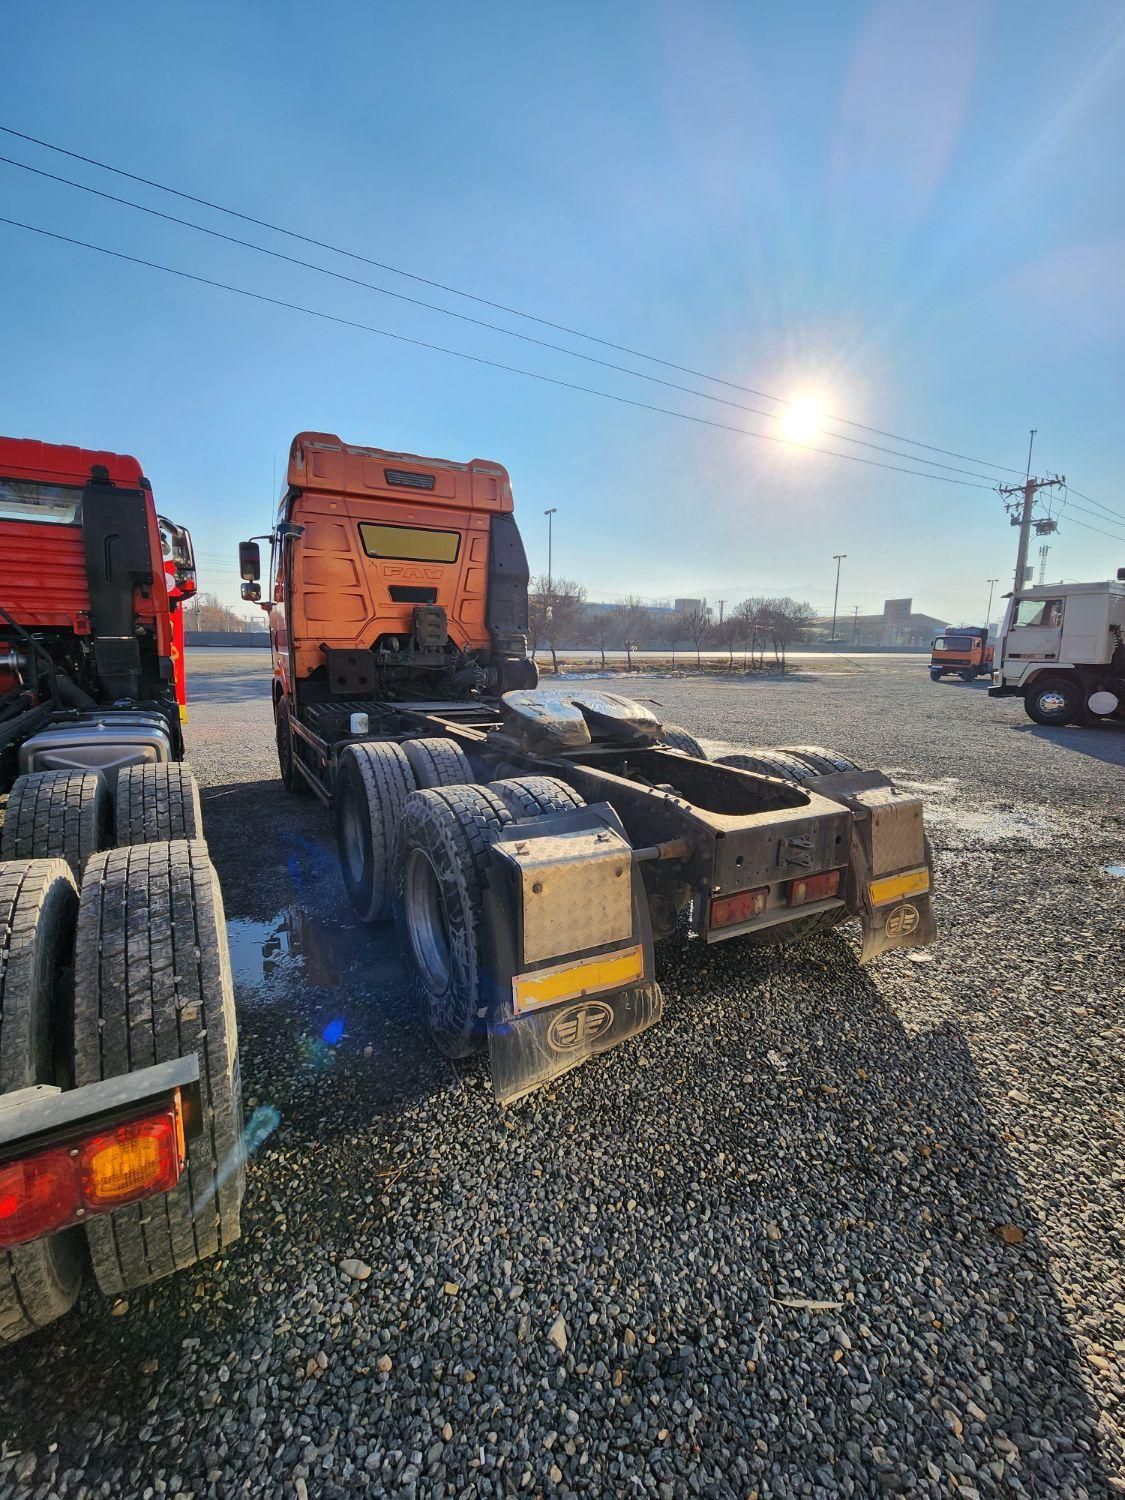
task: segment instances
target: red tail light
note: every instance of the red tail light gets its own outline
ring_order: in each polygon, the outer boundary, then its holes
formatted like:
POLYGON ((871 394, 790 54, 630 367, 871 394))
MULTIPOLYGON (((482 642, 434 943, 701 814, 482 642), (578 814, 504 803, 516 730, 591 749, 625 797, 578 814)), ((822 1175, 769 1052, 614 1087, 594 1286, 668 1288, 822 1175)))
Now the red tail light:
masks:
POLYGON ((769 887, 764 887, 712 900, 710 911, 709 924, 711 928, 723 927, 743 922, 761 914, 765 910, 769 887))
POLYGON ((60 1227, 72 1218, 78 1205, 78 1180, 75 1161, 66 1147, 46 1151, 22 1161, 0 1168, 0 1248, 6 1248, 44 1235, 60 1227))
POLYGON ((789 905, 802 905, 836 896, 839 892, 843 871, 838 869, 790 881, 788 889, 789 905))
POLYGON ((178 1091, 172 1106, 159 1113, 97 1133, 68 1146, 50 1148, 0 1168, 0 1249, 33 1240, 97 1213, 104 1212, 172 1189, 177 1184, 185 1164, 185 1143, 181 1103, 178 1091))

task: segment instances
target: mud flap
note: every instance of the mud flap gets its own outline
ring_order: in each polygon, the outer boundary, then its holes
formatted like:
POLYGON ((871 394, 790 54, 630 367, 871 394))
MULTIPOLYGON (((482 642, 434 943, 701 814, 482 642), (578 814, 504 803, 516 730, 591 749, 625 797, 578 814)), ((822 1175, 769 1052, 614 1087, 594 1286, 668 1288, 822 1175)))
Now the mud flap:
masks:
POLYGON ((816 791, 847 804, 854 813, 847 892, 848 911, 860 918, 863 927, 860 961, 863 965, 887 950, 924 946, 936 941, 937 931, 932 905, 933 875, 931 851, 925 834, 921 798, 898 792, 882 773, 859 771, 817 778, 816 791))
POLYGON ((591 1058, 634 1036, 663 1017, 663 995, 659 985, 654 983, 642 987, 557 1005, 540 1013, 493 1020, 489 1027, 490 1062, 495 1098, 507 1105, 591 1058))
POLYGON ((644 886, 622 825, 607 803, 511 825, 492 844, 493 873, 485 899, 492 992, 488 1015, 490 1061, 495 1098, 509 1104, 581 1063, 638 1034, 662 1016, 664 996, 654 981, 653 943, 644 886))

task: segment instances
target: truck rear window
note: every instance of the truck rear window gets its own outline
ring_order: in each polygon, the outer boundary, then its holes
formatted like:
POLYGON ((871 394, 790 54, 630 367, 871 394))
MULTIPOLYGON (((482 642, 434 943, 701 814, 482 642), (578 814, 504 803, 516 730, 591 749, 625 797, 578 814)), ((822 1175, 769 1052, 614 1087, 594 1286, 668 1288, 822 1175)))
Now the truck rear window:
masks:
POLYGON ((74 524, 78 521, 83 492, 81 488, 47 484, 30 481, 0 478, 0 520, 31 521, 58 524, 74 524))
POLYGON ((367 555, 374 558, 445 563, 455 562, 459 553, 460 532, 406 527, 361 521, 359 528, 362 544, 367 555))

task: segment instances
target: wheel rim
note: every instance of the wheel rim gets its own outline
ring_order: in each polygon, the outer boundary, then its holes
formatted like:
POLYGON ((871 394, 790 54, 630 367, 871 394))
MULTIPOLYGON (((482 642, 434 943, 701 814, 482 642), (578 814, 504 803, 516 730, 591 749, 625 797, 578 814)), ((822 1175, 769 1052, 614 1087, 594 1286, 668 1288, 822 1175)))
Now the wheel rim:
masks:
POLYGON ((348 874, 352 883, 358 887, 363 880, 366 861, 365 838, 365 830, 360 818, 360 811, 357 798, 349 790, 344 799, 344 806, 342 812, 344 854, 348 874))
POLYGON ((439 879, 425 850, 416 848, 409 851, 404 872, 404 901, 406 921, 412 952, 427 988, 432 994, 442 994, 450 985, 451 966, 448 921, 439 879))
POLYGON ((1046 715, 1054 717, 1066 712, 1069 707, 1068 699, 1063 693, 1056 689, 1048 689, 1039 695, 1037 702, 1040 711, 1046 715))

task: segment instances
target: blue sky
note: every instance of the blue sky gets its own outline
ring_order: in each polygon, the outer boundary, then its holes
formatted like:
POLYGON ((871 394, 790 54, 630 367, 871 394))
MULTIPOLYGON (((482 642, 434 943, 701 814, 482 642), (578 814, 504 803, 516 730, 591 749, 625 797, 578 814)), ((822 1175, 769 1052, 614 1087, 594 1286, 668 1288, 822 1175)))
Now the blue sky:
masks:
MULTIPOLYGON (((1119 3, 813 3, 798 7, 719 3, 370 3, 56 4, 8 8, 3 124, 405 269, 767 393, 818 399, 832 414, 1022 470, 1029 426, 1039 428, 1035 463, 1123 514, 1121 431, 1125 370, 1125 12, 1119 3)), ((555 570, 581 578, 592 596, 787 592, 830 608, 834 552, 844 551, 841 609, 903 595, 950 621, 983 616, 989 576, 1010 580, 1015 539, 996 494, 882 470, 651 413, 319 321, 0 226, 5 433, 136 453, 164 510, 193 526, 204 585, 232 598, 237 537, 265 527, 291 435, 305 427, 388 448, 507 464, 533 568, 546 566, 545 506, 556 505, 555 570)), ((779 423, 558 354, 293 267, 0 165, 4 215, 396 332, 709 419, 776 433, 779 423)), ((0 135, 3 154, 474 316, 488 309, 261 231, 0 135)), ((1047 577, 1102 576, 1125 559, 1125 525, 1104 522, 1119 544, 1075 524, 1099 519, 1069 508, 1052 546, 1047 577)), ((774 413, 784 408, 504 316, 505 325, 774 413)), ((829 437, 818 443, 890 463, 905 462, 829 437)), ((900 448, 852 427, 834 431, 900 448)))

